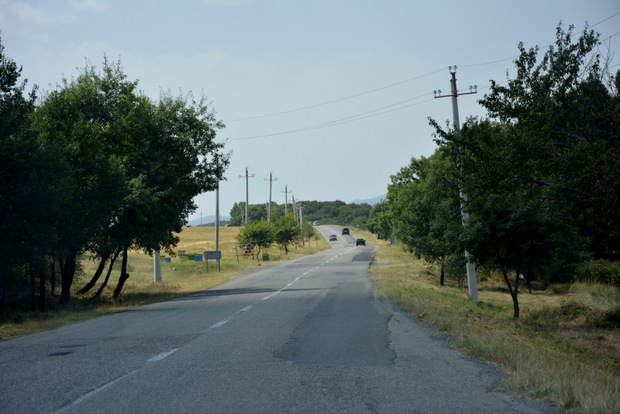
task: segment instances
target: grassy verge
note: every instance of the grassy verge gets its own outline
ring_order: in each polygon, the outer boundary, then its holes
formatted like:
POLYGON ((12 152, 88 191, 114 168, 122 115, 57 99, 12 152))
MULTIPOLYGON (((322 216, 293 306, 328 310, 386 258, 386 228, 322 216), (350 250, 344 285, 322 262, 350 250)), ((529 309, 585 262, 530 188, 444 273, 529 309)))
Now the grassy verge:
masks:
MULTIPOLYGON (((34 312, 11 310, 2 315, 0 322, 0 341, 80 321, 110 313, 122 311, 146 304, 163 301, 214 287, 239 276, 243 271, 276 262, 291 260, 330 248, 329 244, 321 237, 308 242, 303 246, 289 246, 289 253, 285 254, 284 250, 275 245, 261 253, 260 261, 240 255, 235 237, 240 229, 236 227, 222 227, 219 236, 219 247, 222 252, 221 271, 218 272, 217 260, 209 261, 209 270, 207 274, 205 261, 182 260, 162 252, 162 283, 154 283, 153 266, 153 257, 140 251, 129 252, 128 271, 130 277, 125 284, 121 296, 117 299, 111 298, 120 273, 120 257, 115 265, 108 284, 100 298, 95 299, 91 298, 99 288, 101 283, 84 295, 74 295, 70 303, 60 306, 54 297, 49 299, 45 312, 34 312), (269 261, 262 261, 263 253, 269 254, 269 261), (170 257, 170 263, 163 260, 164 256, 170 257)), ((215 249, 214 227, 187 227, 181 233, 177 250, 184 250, 189 254, 197 254, 215 249)), ((81 263, 82 270, 77 274, 72 290, 76 292, 89 281, 97 265, 89 256, 85 256, 81 263)))
POLYGON ((450 282, 445 286, 439 286, 438 269, 414 258, 398 246, 375 242, 383 245, 370 269, 380 295, 391 298, 406 311, 427 322, 454 338, 456 346, 471 355, 500 366, 509 374, 497 388, 518 392, 532 398, 552 401, 568 412, 583 413, 620 413, 620 342, 618 324, 620 293, 617 288, 598 284, 578 284, 535 288, 531 293, 520 291, 521 321, 512 320, 512 301, 499 278, 490 275, 478 284, 480 302, 474 305, 468 300, 467 289, 450 282))

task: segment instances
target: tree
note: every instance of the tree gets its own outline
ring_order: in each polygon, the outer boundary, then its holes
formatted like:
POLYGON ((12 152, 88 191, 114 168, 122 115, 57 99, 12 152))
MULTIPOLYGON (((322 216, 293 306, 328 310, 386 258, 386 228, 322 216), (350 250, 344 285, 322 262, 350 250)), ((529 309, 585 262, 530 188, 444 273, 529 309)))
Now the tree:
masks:
POLYGON ((300 232, 299 226, 292 213, 288 213, 287 215, 281 216, 272 216, 271 221, 273 227, 274 237, 274 241, 279 244, 285 249, 285 253, 288 254, 288 246, 295 241, 300 232))
POLYGON ((378 238, 382 240, 392 240, 392 229, 389 200, 385 199, 374 205, 369 215, 368 226, 369 231, 377 235, 378 238))
POLYGON ((441 268, 440 285, 444 284, 446 261, 453 256, 462 256, 463 248, 459 241, 461 226, 458 192, 458 187, 455 182, 450 182, 449 172, 451 165, 445 151, 439 149, 430 157, 413 158, 409 166, 402 168, 400 172, 392 177, 392 183, 388 188, 388 199, 393 234, 419 258, 423 258, 431 263, 439 263, 441 268))
POLYGON ((69 300, 78 257, 101 230, 107 227, 108 223, 118 209, 126 191, 122 162, 116 150, 123 135, 115 131, 112 125, 120 123, 118 101, 133 91, 135 83, 117 83, 113 73, 108 72, 106 77, 97 77, 92 67, 86 67, 81 75, 71 81, 64 79, 57 89, 47 94, 35 112, 33 120, 33 129, 46 152, 54 156, 56 165, 63 170, 62 178, 55 182, 55 189, 63 200, 52 216, 58 236, 58 243, 52 246, 53 254, 61 269, 61 303, 69 300))
MULTIPOLYGON (((46 96, 37 112, 35 127, 46 148, 66 170, 65 179, 57 184, 64 202, 57 217, 62 244, 56 248, 62 274, 62 301, 68 300, 78 255, 87 248, 100 256, 102 263, 108 258, 123 254, 121 274, 114 295, 119 296, 124 283, 129 276, 126 271, 128 249, 135 248, 148 251, 171 248, 178 240, 174 233, 180 231, 188 214, 195 210, 194 197, 202 192, 214 190, 228 163, 228 156, 219 152, 224 145, 215 142, 216 131, 224 126, 215 117, 203 98, 197 102, 191 95, 175 97, 164 93, 157 104, 137 91, 137 82, 128 82, 119 63, 111 64, 105 59, 101 73, 88 64, 76 79, 64 82, 46 96)), ((104 270, 100 264, 98 274, 104 270)))
POLYGON ((244 226, 238 234, 236 238, 240 244, 246 244, 250 243, 258 247, 256 254, 259 258, 261 249, 268 249, 274 241, 274 232, 272 224, 264 219, 259 221, 251 222, 244 226))
MULTIPOLYGON (((513 301, 514 319, 519 318, 518 290, 522 273, 545 267, 551 260, 551 253, 559 247, 557 238, 551 235, 562 235, 563 229, 547 212, 546 188, 518 180, 520 165, 514 165, 514 159, 510 156, 512 144, 519 140, 514 135, 515 130, 509 126, 488 121, 480 122, 470 120, 462 129, 460 135, 445 134, 444 147, 460 159, 460 168, 452 173, 460 178, 460 184, 468 197, 466 208, 470 218, 462 230, 466 246, 478 264, 500 271, 513 301)), ((569 240, 565 234, 562 240, 569 240)))
POLYGON ((556 31, 556 41, 538 63, 538 47, 527 50, 519 43, 520 57, 515 61, 516 76, 504 86, 492 81, 490 92, 480 102, 488 111, 491 116, 519 130, 518 141, 512 145, 511 159, 522 164, 520 180, 548 188, 548 198, 552 204, 548 211, 554 212, 569 225, 576 226, 585 239, 590 240, 589 250, 593 257, 617 260, 620 256, 620 136, 618 88, 618 74, 614 87, 599 54, 594 52, 600 36, 587 28, 575 42, 572 38, 573 25, 566 32, 559 26, 556 31))
POLYGON ((53 189, 53 182, 62 176, 60 169, 55 166, 53 155, 45 151, 30 130, 30 118, 35 106, 37 88, 35 86, 29 94, 25 92, 27 81, 19 82, 22 68, 4 54, 4 46, 0 43, 0 214, 0 250, 5 252, 4 258, 0 263, 0 310, 7 304, 9 289, 13 297, 17 297, 23 277, 29 273, 31 292, 31 309, 35 309, 35 278, 39 277, 39 310, 45 306, 45 292, 46 276, 49 265, 47 258, 49 248, 57 239, 54 223, 50 218, 57 209, 60 199, 53 189))
POLYGON ((478 264, 500 270, 513 301, 514 317, 519 318, 518 290, 522 273, 531 274, 535 272, 550 274, 554 269, 564 268, 589 256, 617 258, 618 246, 620 157, 618 141, 618 127, 613 118, 617 112, 617 101, 604 86, 605 80, 599 66, 600 56, 591 54, 599 37, 586 29, 581 37, 573 44, 571 37, 572 26, 566 33, 558 26, 556 42, 537 65, 538 48, 527 50, 520 44, 521 55, 516 61, 517 75, 504 87, 493 81, 491 91, 481 102, 496 121, 468 121, 459 135, 441 129, 432 120, 437 132, 438 142, 459 166, 451 172, 469 198, 463 201, 470 217, 462 232, 468 251, 473 254, 478 264))

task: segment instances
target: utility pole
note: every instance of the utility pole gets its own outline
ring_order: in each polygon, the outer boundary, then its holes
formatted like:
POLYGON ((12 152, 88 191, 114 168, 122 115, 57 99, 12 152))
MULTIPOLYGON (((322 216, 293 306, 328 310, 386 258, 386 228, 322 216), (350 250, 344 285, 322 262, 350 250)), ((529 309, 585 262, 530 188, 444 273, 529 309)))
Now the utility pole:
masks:
POLYGON ((161 265, 160 252, 159 250, 155 250, 153 255, 154 259, 154 283, 162 282, 162 272, 161 265))
POLYGON ((303 220, 302 205, 300 201, 299 206, 299 219, 300 231, 302 242, 302 246, 305 246, 303 231, 303 220))
MULTIPOLYGON (((267 219, 269 220, 271 216, 271 212, 272 194, 272 181, 276 181, 279 179, 275 178, 272 178, 272 172, 270 172, 269 181, 269 198, 268 211, 267 215, 268 215, 267 219)), ((267 179, 263 179, 266 181, 267 181, 267 179)))
MULTIPOLYGON (((218 182, 216 189, 216 196, 215 217, 215 251, 219 251, 219 223, 220 219, 219 210, 219 179, 218 182)), ((218 260, 218 264, 219 266, 219 262, 218 260)))
MULTIPOLYGON (((245 168, 246 189, 246 193, 245 212, 245 224, 248 224, 248 198, 249 200, 248 193, 248 180, 251 176, 253 179, 254 175, 250 176, 248 174, 248 167, 245 168)), ((241 178, 243 178, 243 176, 238 176, 241 178)))
POLYGON ((285 186, 285 191, 284 189, 285 197, 285 215, 287 214, 288 210, 288 189, 286 185, 285 186))
MULTIPOLYGON (((453 115, 453 120, 456 137, 460 136, 460 123, 458 109, 458 103, 457 98, 461 95, 477 94, 477 86, 470 86, 470 92, 459 93, 456 84, 456 66, 449 66, 449 70, 451 74, 451 95, 441 95, 441 90, 434 91, 436 99, 451 96, 453 115)), ((476 275, 475 270, 475 266, 471 259, 471 256, 467 250, 465 250, 465 255, 467 262, 466 266, 470 301, 474 303, 478 303, 478 295, 476 275)), ((468 200, 466 194, 460 185, 459 190, 462 221, 464 226, 468 226, 469 215, 466 206, 468 200)), ((460 165, 460 155, 461 151, 459 147, 458 151, 459 157, 458 161, 460 165)))

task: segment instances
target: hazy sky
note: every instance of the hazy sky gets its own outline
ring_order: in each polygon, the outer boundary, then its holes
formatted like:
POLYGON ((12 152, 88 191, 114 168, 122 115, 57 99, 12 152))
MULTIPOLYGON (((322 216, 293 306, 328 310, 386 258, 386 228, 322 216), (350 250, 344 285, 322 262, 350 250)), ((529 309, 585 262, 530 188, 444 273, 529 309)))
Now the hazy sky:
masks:
MULTIPOLYGON (((0 0, 0 31, 6 55, 23 67, 23 78, 47 91, 64 77, 76 76, 87 60, 100 69, 104 54, 113 61, 119 59, 129 80, 139 80, 139 88, 155 100, 163 89, 205 95, 226 127, 217 137, 233 155, 220 192, 220 213, 227 216, 234 202, 245 201, 245 168, 249 168, 249 198, 251 205, 269 201, 269 172, 274 176, 272 199, 282 205, 286 186, 297 200, 346 201, 372 198, 386 193, 390 178, 413 157, 430 156, 435 148, 428 116, 444 124, 453 116, 450 98, 433 99, 433 90, 450 91, 449 65, 456 65, 459 91, 478 84, 478 94, 459 97, 460 118, 486 115, 477 102, 488 90, 489 80, 505 81, 507 71, 512 74, 520 40, 527 48, 538 45, 544 50, 555 41, 555 28, 560 21, 581 31, 587 22, 604 40, 603 53, 612 52, 614 72, 620 68, 620 0, 485 0, 451 1, 357 0, 33 0, 0 0)), ((214 192, 197 197, 198 210, 189 219, 215 214, 214 192)))

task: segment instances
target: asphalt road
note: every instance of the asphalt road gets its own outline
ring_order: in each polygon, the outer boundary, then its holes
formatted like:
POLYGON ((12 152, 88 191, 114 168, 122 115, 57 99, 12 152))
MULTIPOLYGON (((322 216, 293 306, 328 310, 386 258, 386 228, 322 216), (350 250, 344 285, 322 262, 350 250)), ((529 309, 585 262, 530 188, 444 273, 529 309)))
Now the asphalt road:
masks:
POLYGON ((341 236, 337 227, 318 226, 323 235, 338 234, 338 241, 332 243, 333 249, 283 264, 262 266, 235 280, 205 292, 104 317, 0 343, 0 413, 411 413, 556 413, 556 409, 538 401, 527 400, 513 394, 489 390, 502 378, 499 369, 468 357, 450 347, 447 337, 402 312, 388 300, 378 298, 366 270, 376 250, 373 246, 355 247, 355 235, 341 236))

